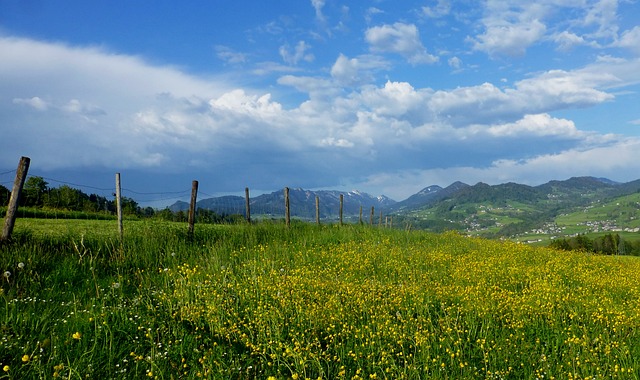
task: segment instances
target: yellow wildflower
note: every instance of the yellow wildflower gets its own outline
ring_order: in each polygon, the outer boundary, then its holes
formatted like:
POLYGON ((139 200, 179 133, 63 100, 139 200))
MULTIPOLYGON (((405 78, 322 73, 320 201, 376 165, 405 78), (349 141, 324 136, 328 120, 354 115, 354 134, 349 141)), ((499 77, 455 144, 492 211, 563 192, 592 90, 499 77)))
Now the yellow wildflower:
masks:
POLYGON ((26 362, 25 363, 29 361, 30 360, 30 356, 26 354, 24 356, 23 354, 22 361, 22 362, 26 362))
POLYGON ((72 338, 76 340, 80 340, 81 338, 81 334, 80 332, 76 332, 72 334, 72 338))

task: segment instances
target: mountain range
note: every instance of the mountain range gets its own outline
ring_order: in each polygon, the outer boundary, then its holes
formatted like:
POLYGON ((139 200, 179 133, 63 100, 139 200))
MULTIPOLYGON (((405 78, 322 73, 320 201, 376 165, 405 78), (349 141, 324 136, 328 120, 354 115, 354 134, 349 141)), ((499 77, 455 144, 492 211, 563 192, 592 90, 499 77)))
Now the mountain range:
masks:
MULTIPOLYGON (((481 182, 474 185, 456 182, 444 188, 437 185, 428 186, 404 200, 398 202, 384 196, 374 196, 358 191, 343 192, 332 190, 313 191, 297 188, 289 190, 291 217, 314 220, 316 196, 319 201, 320 217, 324 220, 337 220, 339 212, 339 199, 341 193, 344 197, 343 212, 344 219, 357 219, 362 211, 364 219, 368 221, 373 206, 377 218, 382 215, 392 216, 397 223, 430 230, 438 231, 451 229, 469 231, 482 231, 485 236, 513 236, 554 222, 558 216, 570 213, 588 206, 631 194, 640 193, 640 179, 622 184, 605 178, 585 177, 575 177, 562 181, 555 180, 538 186, 509 183, 490 185, 481 182)), ((282 219, 284 215, 284 190, 250 198, 251 215, 282 219)), ((214 211, 220 214, 245 214, 245 198, 240 196, 224 196, 199 200, 196 207, 214 211)), ((179 201, 169 207, 174 212, 188 210, 188 203, 179 201)))
MULTIPOLYGON (((397 202, 385 196, 373 196, 356 190, 347 192, 328 190, 311 191, 300 188, 291 188, 289 192, 290 212, 292 217, 304 219, 315 219, 316 211, 316 197, 318 197, 320 218, 325 219, 335 219, 339 218, 340 195, 343 195, 343 217, 348 218, 359 215, 361 206, 364 213, 369 212, 372 206, 378 210, 387 208, 397 202)), ((284 216, 285 209, 284 200, 284 190, 280 190, 250 198, 250 212, 252 216, 275 217, 279 218, 284 216)), ((245 214, 246 197, 236 196, 223 196, 199 200, 195 207, 214 211, 219 214, 245 214)), ((178 201, 168 208, 175 212, 188 210, 189 206, 188 202, 178 201)))

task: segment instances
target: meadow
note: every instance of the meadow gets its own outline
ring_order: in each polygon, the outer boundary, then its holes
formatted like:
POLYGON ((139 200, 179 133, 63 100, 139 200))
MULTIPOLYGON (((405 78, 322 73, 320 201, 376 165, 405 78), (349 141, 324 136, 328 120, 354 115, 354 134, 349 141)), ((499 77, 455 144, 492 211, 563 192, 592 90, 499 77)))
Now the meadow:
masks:
POLYGON ((125 221, 125 239, 119 242, 115 221, 18 219, 12 243, 0 246, 0 378, 133 379, 556 379, 640 379, 640 262, 637 257, 601 256, 465 237, 455 233, 438 234, 354 225, 317 225, 295 222, 289 228, 275 221, 248 225, 196 225, 195 235, 188 236, 186 225, 167 222, 125 221))

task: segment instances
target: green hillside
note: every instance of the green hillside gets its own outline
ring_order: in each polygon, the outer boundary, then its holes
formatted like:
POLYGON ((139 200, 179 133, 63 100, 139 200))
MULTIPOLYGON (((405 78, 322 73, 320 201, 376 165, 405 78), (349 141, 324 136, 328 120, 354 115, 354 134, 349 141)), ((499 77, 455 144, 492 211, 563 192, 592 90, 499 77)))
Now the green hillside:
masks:
POLYGON ((398 222, 417 228, 421 228, 434 231, 457 230, 469 235, 541 243, 548 242, 557 237, 573 236, 578 233, 585 234, 620 233, 632 239, 640 240, 640 235, 636 236, 640 225, 637 216, 640 205, 640 194, 637 181, 626 184, 614 184, 589 177, 579 177, 564 181, 553 181, 537 187, 515 184, 507 184, 491 186, 482 183, 467 187, 439 201, 397 215, 398 222))
POLYGON ((640 261, 636 257, 602 256, 466 237, 455 233, 438 234, 354 225, 346 226, 293 223, 290 229, 277 222, 252 225, 197 225, 195 235, 188 237, 184 223, 126 221, 124 242, 118 242, 115 221, 19 219, 12 244, 0 245, 0 269, 3 273, 0 289, 0 377, 14 379, 59 378, 176 379, 420 379, 637 378, 640 368, 640 261))

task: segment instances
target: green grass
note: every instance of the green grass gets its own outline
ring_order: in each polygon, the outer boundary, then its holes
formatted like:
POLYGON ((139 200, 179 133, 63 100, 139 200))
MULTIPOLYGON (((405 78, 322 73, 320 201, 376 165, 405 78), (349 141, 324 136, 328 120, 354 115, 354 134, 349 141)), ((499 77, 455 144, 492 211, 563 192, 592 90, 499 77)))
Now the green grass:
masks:
POLYGON ((454 233, 436 234, 359 226, 314 225, 295 221, 289 229, 282 224, 265 222, 252 225, 197 225, 195 234, 189 237, 184 224, 142 221, 125 221, 125 241, 119 242, 115 221, 87 220, 19 220, 16 226, 14 242, 0 247, 0 270, 11 272, 2 279, 0 302, 0 378, 21 379, 61 377, 71 379, 211 378, 220 379, 341 379, 404 379, 640 378, 640 261, 632 257, 604 257, 463 237, 454 233))

